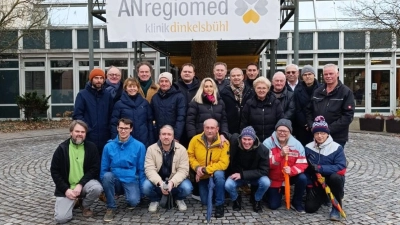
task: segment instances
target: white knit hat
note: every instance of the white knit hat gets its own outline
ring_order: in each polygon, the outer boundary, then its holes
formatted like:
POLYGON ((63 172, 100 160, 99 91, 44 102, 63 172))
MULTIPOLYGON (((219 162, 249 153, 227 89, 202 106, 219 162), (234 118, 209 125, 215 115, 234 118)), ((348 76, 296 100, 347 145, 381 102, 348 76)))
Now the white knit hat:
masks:
POLYGON ((163 78, 167 78, 171 84, 172 86, 173 81, 172 74, 168 72, 164 72, 160 74, 158 79, 158 83, 160 83, 160 79, 163 78))

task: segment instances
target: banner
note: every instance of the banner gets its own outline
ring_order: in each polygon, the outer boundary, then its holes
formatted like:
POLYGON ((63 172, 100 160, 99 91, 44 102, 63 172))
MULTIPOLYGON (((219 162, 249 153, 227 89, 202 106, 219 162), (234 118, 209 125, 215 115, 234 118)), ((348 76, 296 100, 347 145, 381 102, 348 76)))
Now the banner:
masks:
POLYGON ((108 0, 106 6, 108 41, 115 42, 148 41, 181 41, 204 40, 236 40, 259 39, 278 39, 280 30, 280 0, 166 0, 108 0))

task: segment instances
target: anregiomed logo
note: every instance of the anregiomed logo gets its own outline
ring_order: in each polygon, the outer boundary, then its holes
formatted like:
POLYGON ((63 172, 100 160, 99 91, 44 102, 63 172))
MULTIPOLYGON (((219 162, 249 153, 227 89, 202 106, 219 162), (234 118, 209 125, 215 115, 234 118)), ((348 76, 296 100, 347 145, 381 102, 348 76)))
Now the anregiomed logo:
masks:
POLYGON ((267 9, 268 1, 266 0, 236 0, 235 5, 237 7, 235 11, 235 14, 242 17, 243 20, 246 24, 252 22, 257 24, 260 19, 260 15, 262 16, 266 15, 268 11, 267 9), (254 6, 255 7, 251 7, 249 6, 254 6))

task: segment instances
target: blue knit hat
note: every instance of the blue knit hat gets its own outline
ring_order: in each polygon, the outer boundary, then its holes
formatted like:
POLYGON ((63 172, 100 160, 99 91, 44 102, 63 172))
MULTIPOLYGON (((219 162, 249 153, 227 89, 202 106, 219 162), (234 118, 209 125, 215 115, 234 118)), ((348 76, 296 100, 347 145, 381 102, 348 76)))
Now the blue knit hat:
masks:
POLYGON ((241 138, 246 136, 252 138, 254 140, 256 140, 257 137, 254 129, 252 126, 247 126, 249 127, 245 127, 242 131, 240 137, 241 138))
POLYGON ((322 116, 317 116, 314 121, 313 125, 312 126, 312 132, 313 134, 317 132, 324 132, 328 134, 330 134, 330 131, 327 123, 326 122, 324 117, 322 116))

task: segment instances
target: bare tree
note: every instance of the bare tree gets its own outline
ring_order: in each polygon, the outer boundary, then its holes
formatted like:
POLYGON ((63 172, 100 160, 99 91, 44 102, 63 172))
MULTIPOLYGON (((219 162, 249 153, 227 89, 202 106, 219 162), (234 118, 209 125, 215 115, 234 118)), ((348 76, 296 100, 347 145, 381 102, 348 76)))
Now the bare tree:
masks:
POLYGON ((18 42, 23 36, 28 35, 36 34, 39 32, 34 32, 32 31, 45 26, 48 16, 47 9, 39 5, 42 0, 1 0, 0 5, 0 53, 15 53, 18 45, 18 42), (19 29, 23 32, 18 32, 19 29))
POLYGON ((217 55, 217 41, 192 41, 191 46, 191 63, 192 63, 197 66, 196 67, 196 76, 201 80, 205 78, 206 77, 213 77, 213 65, 216 61, 217 55))

